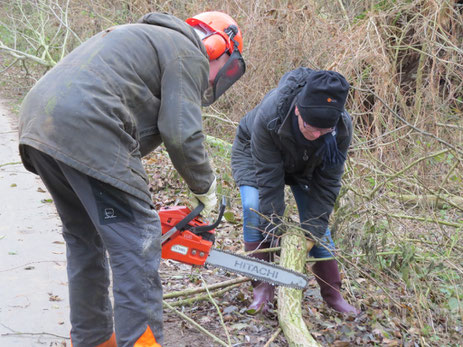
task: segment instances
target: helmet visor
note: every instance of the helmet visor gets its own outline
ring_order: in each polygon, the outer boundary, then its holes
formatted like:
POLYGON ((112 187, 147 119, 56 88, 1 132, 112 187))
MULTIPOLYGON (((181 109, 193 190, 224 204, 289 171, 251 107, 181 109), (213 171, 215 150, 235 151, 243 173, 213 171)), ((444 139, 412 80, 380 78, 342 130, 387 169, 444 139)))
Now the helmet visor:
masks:
POLYGON ((238 49, 235 49, 223 67, 219 71, 215 77, 213 85, 208 88, 203 94, 202 105, 205 106, 209 106, 214 102, 227 90, 245 73, 246 67, 244 60, 240 53, 238 49))

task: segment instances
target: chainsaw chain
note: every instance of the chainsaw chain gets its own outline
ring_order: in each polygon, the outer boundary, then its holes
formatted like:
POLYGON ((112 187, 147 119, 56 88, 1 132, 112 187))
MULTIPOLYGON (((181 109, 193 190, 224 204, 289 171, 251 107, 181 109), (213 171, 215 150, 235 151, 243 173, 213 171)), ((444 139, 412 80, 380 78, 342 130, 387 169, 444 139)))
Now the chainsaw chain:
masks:
MULTIPOLYGON (((305 275, 293 270, 285 268, 275 264, 267 262, 263 260, 256 258, 240 254, 237 254, 226 250, 213 248, 212 249, 222 253, 226 253, 252 262, 256 262, 261 263, 266 265, 270 265, 274 268, 288 272, 300 277, 303 277, 308 284, 308 279, 305 275)), ((240 274, 251 279, 265 282, 270 284, 274 286, 279 285, 286 287, 297 289, 304 289, 299 286, 290 284, 286 284, 281 282, 275 283, 264 278, 259 277, 254 275, 250 276, 250 274, 240 270, 232 268, 207 263, 207 266, 210 266, 216 268, 224 269, 231 272, 235 273, 240 274)))

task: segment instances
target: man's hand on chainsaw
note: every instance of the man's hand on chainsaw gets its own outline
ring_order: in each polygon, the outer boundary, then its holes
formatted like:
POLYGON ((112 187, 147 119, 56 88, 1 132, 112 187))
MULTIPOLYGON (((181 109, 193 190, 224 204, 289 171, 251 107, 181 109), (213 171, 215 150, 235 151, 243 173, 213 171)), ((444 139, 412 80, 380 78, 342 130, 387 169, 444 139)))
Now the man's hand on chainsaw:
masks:
POLYGON ((200 202, 205 206, 201 213, 202 216, 208 219, 212 211, 217 205, 216 186, 217 186, 215 177, 209 189, 206 193, 200 194, 196 194, 192 192, 192 197, 190 201, 193 210, 200 202))

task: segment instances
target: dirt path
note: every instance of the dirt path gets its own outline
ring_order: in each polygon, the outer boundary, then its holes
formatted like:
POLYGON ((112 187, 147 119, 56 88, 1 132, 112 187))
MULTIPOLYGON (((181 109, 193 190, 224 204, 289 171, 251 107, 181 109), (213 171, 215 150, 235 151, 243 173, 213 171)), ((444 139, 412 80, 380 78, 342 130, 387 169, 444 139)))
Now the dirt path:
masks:
POLYGON ((60 231, 60 222, 48 193, 38 177, 26 171, 20 162, 17 145, 16 117, 7 110, 4 103, 0 102, 0 310, 0 346, 16 347, 33 346, 66 346, 69 334, 69 312, 65 263, 65 247, 60 231))

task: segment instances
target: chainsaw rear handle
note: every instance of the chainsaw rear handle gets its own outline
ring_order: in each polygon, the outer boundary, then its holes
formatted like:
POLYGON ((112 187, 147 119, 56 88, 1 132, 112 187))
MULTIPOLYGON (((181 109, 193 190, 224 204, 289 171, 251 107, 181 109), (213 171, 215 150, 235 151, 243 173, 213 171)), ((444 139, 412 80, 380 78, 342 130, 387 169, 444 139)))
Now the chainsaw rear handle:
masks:
MULTIPOLYGON (((213 224, 195 227, 192 228, 191 231, 196 234, 198 234, 209 231, 214 229, 218 226, 222 219, 225 211, 226 205, 226 199, 227 198, 223 197, 220 206, 219 210, 219 214, 216 220, 213 224)), ((201 211, 204 207, 204 205, 200 202, 199 202, 200 205, 202 205, 201 211)), ((179 223, 180 224, 183 220, 179 223)))
MULTIPOLYGON (((197 206, 186 216, 168 231, 163 234, 161 238, 161 244, 163 245, 174 235, 176 231, 180 231, 184 229, 193 220, 197 217, 204 208, 204 203, 199 202, 197 206)), ((218 219, 211 225, 204 225, 191 228, 190 231, 195 234, 199 234, 213 230, 220 222, 223 216, 226 205, 226 200, 224 196, 221 203, 218 219)))

